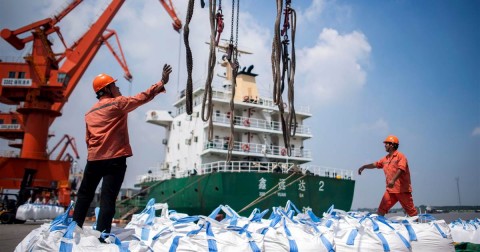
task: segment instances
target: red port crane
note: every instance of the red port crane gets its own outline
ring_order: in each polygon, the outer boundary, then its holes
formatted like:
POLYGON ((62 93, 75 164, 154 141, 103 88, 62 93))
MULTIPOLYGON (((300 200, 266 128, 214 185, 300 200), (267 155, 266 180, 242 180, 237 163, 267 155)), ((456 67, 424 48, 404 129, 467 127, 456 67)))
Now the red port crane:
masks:
MULTIPOLYGON (((107 40, 113 36, 118 39, 114 31, 106 28, 126 0, 112 0, 108 6, 100 16, 80 38, 68 48, 57 24, 83 1, 73 0, 61 13, 53 17, 38 21, 15 30, 3 29, 0 36, 18 50, 23 49, 27 43, 32 43, 32 52, 25 57, 25 62, 21 63, 11 62, 0 62, 0 102, 9 105, 16 105, 16 112, 0 113, 0 138, 11 140, 23 139, 21 142, 14 142, 11 146, 21 147, 20 156, 8 156, 0 157, 0 189, 20 189, 18 204, 22 204, 28 196, 27 187, 56 187, 61 205, 68 205, 70 201, 69 172, 71 164, 69 159, 50 159, 50 155, 47 151, 49 128, 57 116, 61 116, 61 110, 95 56, 102 45, 106 44, 125 71, 125 75, 128 80, 132 78, 120 47, 120 54, 116 54, 107 40), (65 48, 63 53, 54 53, 51 42, 47 37, 53 33, 57 34, 65 48)), ((173 8, 171 0, 159 0, 173 20, 173 26, 178 32, 182 25, 173 8)))

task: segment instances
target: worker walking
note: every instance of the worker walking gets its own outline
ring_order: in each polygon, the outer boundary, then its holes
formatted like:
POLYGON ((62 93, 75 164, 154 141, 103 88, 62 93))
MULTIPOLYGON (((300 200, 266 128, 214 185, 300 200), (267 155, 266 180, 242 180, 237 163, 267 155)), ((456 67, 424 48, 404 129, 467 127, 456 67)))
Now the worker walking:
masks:
POLYGON ((409 168, 407 159, 404 154, 398 151, 399 139, 393 135, 389 135, 384 142, 387 155, 374 163, 364 165, 358 169, 358 173, 360 176, 364 169, 372 169, 374 168, 383 169, 386 179, 386 190, 377 211, 379 215, 384 216, 398 201, 409 216, 415 216, 418 214, 413 202, 411 181, 409 168))
POLYGON ((162 79, 144 91, 134 96, 128 97, 123 96, 115 83, 115 79, 106 74, 100 74, 93 81, 93 88, 99 101, 85 114, 86 130, 86 141, 88 152, 87 163, 84 172, 84 176, 79 189, 72 219, 82 228, 89 207, 93 199, 96 188, 103 177, 103 182, 101 187, 100 208, 96 229, 101 232, 110 233, 112 220, 115 213, 115 203, 123 181, 127 166, 126 158, 132 156, 132 151, 129 141, 127 118, 129 112, 150 101, 157 95, 166 91, 164 85, 168 83, 172 69, 170 65, 165 64, 163 68, 162 79))

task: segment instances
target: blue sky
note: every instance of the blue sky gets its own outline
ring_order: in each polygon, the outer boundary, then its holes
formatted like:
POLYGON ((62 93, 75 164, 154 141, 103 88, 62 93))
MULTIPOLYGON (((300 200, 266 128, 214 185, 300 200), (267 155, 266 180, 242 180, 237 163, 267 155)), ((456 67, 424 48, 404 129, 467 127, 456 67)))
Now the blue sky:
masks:
MULTIPOLYGON (((313 164, 355 170, 363 164, 375 161, 385 154, 382 142, 387 134, 396 134, 400 139, 400 149, 408 158, 412 175, 414 201, 418 205, 458 205, 458 198, 455 177, 460 179, 460 197, 462 205, 480 205, 480 74, 480 1, 433 0, 419 1, 292 1, 298 16, 296 43, 297 54, 296 105, 310 105, 314 117, 305 122, 312 129, 314 138, 306 143, 314 158, 313 164)), ((129 158, 127 175, 124 186, 132 186, 136 177, 163 160, 162 129, 144 122, 146 111, 150 109, 171 109, 178 91, 183 88, 186 78, 183 43, 171 27, 170 19, 157 0, 127 1, 109 26, 117 31, 134 80, 130 86, 122 79, 119 86, 125 95, 141 92, 160 78, 161 68, 166 61, 175 68, 167 93, 130 114, 130 134, 135 157, 129 158)), ((275 11, 274 1, 241 1, 239 46, 255 53, 251 56, 242 56, 239 63, 245 66, 254 64, 261 91, 270 96, 270 48, 275 11)), ((121 78, 123 72, 106 48, 102 48, 86 72, 63 110, 63 116, 57 119, 51 129, 58 136, 50 142, 51 146, 66 133, 76 138, 81 157, 78 167, 83 168, 86 156, 83 115, 96 100, 91 90, 91 79, 102 71, 121 78)), ((22 1, 4 1, 0 13, 0 28, 15 29, 57 13, 65 3, 51 0, 22 1)), ((200 85, 206 73, 207 45, 209 28, 206 10, 197 5, 191 29, 191 42, 195 59, 194 82, 200 85)), ((105 1, 85 1, 59 24, 68 44, 84 32, 105 5, 105 1)), ((379 170, 369 170, 357 177, 353 208, 378 206, 385 184, 383 172, 379 170)), ((0 56, 20 56, 27 51, 18 52, 1 39, 0 44, 0 56)), ((230 37, 230 2, 223 1, 226 26, 224 38, 230 37)), ((185 21, 186 1, 173 1, 179 17, 185 21)), ((57 47, 59 43, 58 37, 53 37, 57 47)))

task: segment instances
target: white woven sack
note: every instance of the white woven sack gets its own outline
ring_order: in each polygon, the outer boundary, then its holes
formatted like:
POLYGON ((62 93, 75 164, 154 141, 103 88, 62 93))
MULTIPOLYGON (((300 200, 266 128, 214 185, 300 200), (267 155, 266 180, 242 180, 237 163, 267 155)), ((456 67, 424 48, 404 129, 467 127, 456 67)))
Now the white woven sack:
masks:
MULTIPOLYGON (((199 228, 195 222, 199 220, 199 216, 191 216, 183 218, 176 220, 176 221, 162 227, 158 232, 153 235, 152 240, 150 244, 154 251, 169 251, 171 246, 174 242, 175 237, 183 237, 194 230, 198 230, 199 228)), ((195 245, 191 244, 192 248, 195 245)), ((183 241, 186 243, 190 241, 183 241)))
POLYGON ((335 251, 335 246, 334 240, 332 234, 324 234, 313 231, 313 228, 301 223, 296 223, 292 221, 286 216, 282 216, 280 221, 267 229, 264 233, 265 236, 264 241, 264 251, 268 252, 289 251, 293 252, 296 251, 335 251))
POLYGON ((17 209, 16 215, 16 219, 21 220, 26 220, 33 219, 33 205, 29 203, 25 203, 27 204, 20 205, 17 209))
POLYGON ((212 234, 211 228, 207 224, 206 227, 200 227, 196 229, 189 232, 178 232, 174 230, 170 229, 163 230, 154 237, 151 245, 154 251, 169 251, 171 252, 180 251, 178 252, 187 251, 207 252, 218 251, 215 239, 212 234))
POLYGON ((383 246, 385 247, 384 251, 390 250, 391 251, 411 251, 411 245, 407 235, 402 234, 403 226, 391 222, 386 219, 382 216, 378 216, 374 214, 369 217, 363 217, 364 222, 360 221, 363 226, 373 231, 382 242, 383 246), (376 227, 377 224, 378 230, 376 227), (388 244, 388 248, 386 247, 388 244))
POLYGON ((216 220, 209 218, 204 219, 209 222, 215 240, 217 244, 218 251, 248 251, 259 252, 263 249, 264 245, 264 236, 258 233, 253 233, 244 228, 248 226, 241 227, 229 226, 224 223, 217 222, 216 220))
POLYGON ((466 242, 474 243, 476 244, 480 244, 480 222, 478 222, 473 220, 471 221, 457 220, 452 222, 449 226, 451 230, 451 233, 453 241, 457 243, 466 242))
POLYGON ((369 216, 367 215, 356 218, 346 214, 334 215, 331 220, 323 220, 324 225, 329 225, 332 229, 334 233, 336 247, 337 251, 410 251, 411 245, 406 237, 399 230, 400 226, 395 226, 379 221, 375 215, 369 216))
POLYGON ((43 237, 42 235, 44 231, 48 232, 48 230, 50 226, 50 224, 46 223, 44 224, 43 224, 39 227, 31 231, 16 247, 14 251, 16 252, 31 251, 32 247, 43 237))
POLYGON ((64 234, 65 234, 65 230, 56 230, 58 231, 46 232, 42 232, 42 233, 36 243, 31 247, 29 251, 35 252, 38 251, 59 251, 60 247, 61 240, 64 234))
POLYGON ((153 236, 159 232, 167 225, 171 222, 168 218, 168 204, 164 203, 159 203, 155 204, 154 198, 150 199, 145 208, 141 213, 133 215, 131 220, 125 227, 125 229, 135 229, 135 235, 138 239, 146 242, 146 244, 151 244, 153 236), (155 216, 155 210, 162 210, 160 218, 155 216))
POLYGON ((401 233, 410 240, 410 244, 412 245, 412 251, 424 252, 455 251, 450 229, 444 220, 436 220, 432 217, 428 217, 427 222, 417 222, 421 221, 418 216, 410 217, 404 217, 399 216, 390 218, 391 221, 397 222, 403 226, 401 233))
POLYGON ((412 247, 412 251, 425 252, 451 251, 455 251, 454 243, 451 235, 451 231, 447 223, 443 220, 438 220, 425 223, 412 223, 412 227, 417 237, 417 241, 411 241, 412 247))
POLYGON ((88 227, 81 228, 73 221, 68 227, 63 237, 62 237, 59 249, 60 252, 119 252, 121 247, 121 242, 117 239, 113 239, 110 237, 105 239, 107 243, 101 243, 98 238, 99 238, 101 233, 88 227))
POLYGON ((50 207, 49 211, 49 215, 48 219, 53 219, 60 215, 64 213, 65 211, 63 207, 50 205, 49 207, 50 207))
POLYGON ((154 250, 147 244, 143 241, 139 240, 133 240, 126 242, 122 242, 122 247, 129 251, 130 252, 149 252, 154 250))
POLYGON ((353 217, 346 216, 340 219, 328 223, 334 223, 329 227, 333 230, 336 249, 336 251, 346 252, 369 251, 384 251, 384 249, 381 241, 375 233, 370 229, 365 228, 353 217), (352 235, 356 234, 356 236, 352 235))

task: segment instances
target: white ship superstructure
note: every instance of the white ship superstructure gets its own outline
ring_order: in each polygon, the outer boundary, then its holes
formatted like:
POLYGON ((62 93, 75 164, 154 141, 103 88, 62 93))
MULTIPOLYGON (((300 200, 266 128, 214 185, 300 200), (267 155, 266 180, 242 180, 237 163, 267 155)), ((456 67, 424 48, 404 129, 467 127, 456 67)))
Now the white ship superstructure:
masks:
MULTIPOLYGON (((202 120, 202 102, 205 89, 200 87, 193 91, 193 112, 190 116, 185 112, 186 100, 183 92, 174 105, 175 109, 175 116, 170 112, 153 110, 147 112, 147 122, 156 124, 165 127, 167 138, 162 141, 166 146, 166 152, 164 170, 168 170, 171 174, 184 173, 196 169, 198 173, 202 173, 201 165, 226 160, 228 144, 230 133, 230 101, 232 93, 230 80, 225 80, 223 87, 219 89, 214 87, 212 101, 214 105, 212 118, 214 127, 214 138, 210 142, 207 137, 208 123, 202 120)), ((234 145, 232 156, 232 161, 271 162, 278 162, 296 164, 302 164, 311 161, 311 151, 304 148, 303 141, 312 137, 310 128, 302 123, 310 115, 308 106, 296 108, 296 115, 298 124, 295 137, 291 137, 291 155, 287 157, 287 151, 283 142, 282 130, 278 106, 274 104, 273 100, 259 97, 255 79, 256 75, 250 71, 243 71, 238 73, 235 99, 234 122, 235 126, 234 145)))

